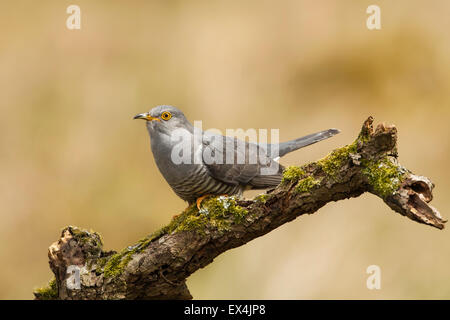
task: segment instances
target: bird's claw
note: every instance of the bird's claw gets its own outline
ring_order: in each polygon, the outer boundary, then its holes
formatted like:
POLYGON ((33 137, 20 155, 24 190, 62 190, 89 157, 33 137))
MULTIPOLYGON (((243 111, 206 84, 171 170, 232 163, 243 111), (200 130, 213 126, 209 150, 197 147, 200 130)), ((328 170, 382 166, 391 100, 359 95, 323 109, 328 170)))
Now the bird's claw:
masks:
POLYGON ((199 211, 201 208, 201 202, 207 197, 211 195, 208 194, 206 195, 204 195, 198 198, 197 197, 196 204, 196 205, 199 211))

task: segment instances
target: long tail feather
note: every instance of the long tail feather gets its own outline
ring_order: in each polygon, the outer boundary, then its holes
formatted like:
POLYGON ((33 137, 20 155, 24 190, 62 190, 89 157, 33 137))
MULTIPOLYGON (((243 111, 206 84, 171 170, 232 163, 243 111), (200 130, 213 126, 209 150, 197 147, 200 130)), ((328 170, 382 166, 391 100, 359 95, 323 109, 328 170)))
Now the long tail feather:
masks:
POLYGON ((272 158, 281 157, 288 153, 299 149, 318 142, 329 138, 341 132, 337 129, 329 129, 315 133, 302 137, 292 140, 278 144, 278 154, 276 153, 276 149, 274 144, 269 144, 267 147, 267 154, 272 158))

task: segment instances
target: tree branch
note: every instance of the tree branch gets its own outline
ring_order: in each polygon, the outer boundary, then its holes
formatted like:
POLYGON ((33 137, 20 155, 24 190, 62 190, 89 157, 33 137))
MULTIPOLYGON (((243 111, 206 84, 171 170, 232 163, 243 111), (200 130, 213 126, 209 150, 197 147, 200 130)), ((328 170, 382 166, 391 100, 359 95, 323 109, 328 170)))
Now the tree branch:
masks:
POLYGON ((194 205, 173 219, 170 224, 118 253, 103 251, 101 237, 96 233, 70 227, 64 228, 60 239, 49 247, 49 262, 55 278, 48 288, 38 290, 34 293, 37 299, 53 298, 58 299, 192 299, 185 282, 188 276, 212 262, 215 257, 228 250, 242 245, 304 214, 312 214, 329 202, 358 196, 365 192, 370 192, 381 198, 393 210, 417 222, 443 229, 445 222, 437 210, 431 206, 433 184, 428 178, 416 175, 397 162, 397 131, 395 127, 381 124, 373 131, 371 116, 365 122, 357 139, 351 144, 336 150, 321 160, 299 167, 290 167, 285 170, 282 183, 276 188, 251 200, 239 200, 232 197, 210 198, 203 202, 203 207, 199 212, 194 205), (76 289, 70 281, 75 278, 66 273, 76 265, 80 275, 80 288, 76 289))

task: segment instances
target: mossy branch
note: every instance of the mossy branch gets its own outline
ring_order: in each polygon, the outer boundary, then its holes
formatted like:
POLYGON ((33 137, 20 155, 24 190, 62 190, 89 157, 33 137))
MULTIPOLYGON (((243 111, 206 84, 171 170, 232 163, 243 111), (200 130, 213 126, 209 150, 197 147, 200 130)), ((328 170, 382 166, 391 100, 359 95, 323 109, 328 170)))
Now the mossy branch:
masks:
POLYGON ((358 196, 367 191, 378 196, 393 210, 415 221, 442 229, 445 222, 437 210, 431 206, 433 184, 428 178, 416 175, 397 162, 397 131, 395 127, 381 124, 374 130, 372 117, 366 120, 358 137, 352 144, 335 150, 323 159, 300 167, 293 166, 286 169, 282 183, 276 188, 251 200, 241 200, 230 197, 210 198, 203 202, 203 207, 200 211, 193 205, 173 219, 169 225, 117 253, 103 251, 101 237, 96 233, 70 227, 64 228, 60 239, 49 247, 50 266, 55 276, 49 287, 35 291, 36 299, 188 299, 192 298, 185 284, 186 278, 194 272, 212 262, 215 257, 232 248, 240 246, 304 214, 312 214, 329 202, 358 196), (79 266, 80 289, 67 285, 67 270, 70 265, 79 266))

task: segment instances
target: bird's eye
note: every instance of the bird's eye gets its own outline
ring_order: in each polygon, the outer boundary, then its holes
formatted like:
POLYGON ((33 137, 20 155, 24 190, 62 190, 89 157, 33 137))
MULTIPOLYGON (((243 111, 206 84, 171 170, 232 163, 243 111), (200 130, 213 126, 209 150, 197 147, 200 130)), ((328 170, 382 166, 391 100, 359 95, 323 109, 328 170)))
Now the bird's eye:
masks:
POLYGON ((167 112, 163 112, 161 115, 161 118, 166 121, 170 119, 172 116, 172 114, 170 112, 166 111, 167 112))

